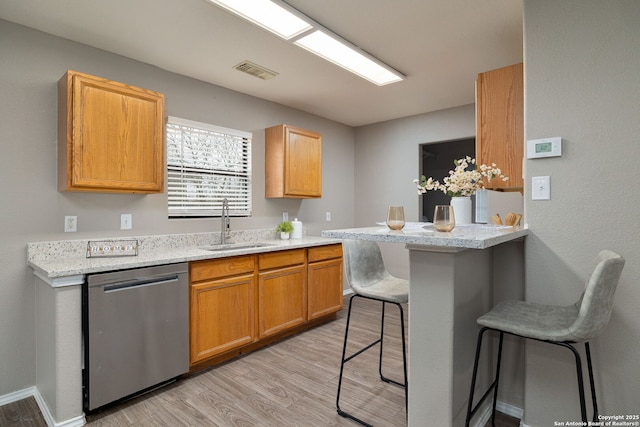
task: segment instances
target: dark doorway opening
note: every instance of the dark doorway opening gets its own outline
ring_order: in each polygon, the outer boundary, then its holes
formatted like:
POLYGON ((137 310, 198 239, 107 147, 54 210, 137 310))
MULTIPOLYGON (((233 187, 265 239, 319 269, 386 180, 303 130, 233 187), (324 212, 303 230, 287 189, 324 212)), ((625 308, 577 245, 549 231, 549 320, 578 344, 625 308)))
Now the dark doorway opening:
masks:
MULTIPOLYGON (((421 154, 421 170, 420 174, 428 178, 432 176, 435 180, 442 181, 444 177, 449 175, 449 171, 455 169, 454 160, 462 158, 466 156, 475 157, 475 138, 464 139, 425 144, 421 144, 420 148, 421 154)), ((433 213, 436 205, 442 204, 446 205, 450 203, 451 198, 441 191, 429 191, 422 195, 421 212, 418 214, 422 221, 429 222, 433 222, 433 213)))

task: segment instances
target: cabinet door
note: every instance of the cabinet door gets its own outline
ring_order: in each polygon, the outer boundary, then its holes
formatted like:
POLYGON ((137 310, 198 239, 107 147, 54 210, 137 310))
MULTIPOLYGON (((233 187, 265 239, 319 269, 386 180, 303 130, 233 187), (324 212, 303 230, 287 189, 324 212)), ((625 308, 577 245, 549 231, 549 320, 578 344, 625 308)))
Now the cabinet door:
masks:
POLYGON ((190 350, 191 364, 195 363, 244 345, 251 343, 256 340, 255 327, 255 278, 254 274, 209 281, 191 285, 191 309, 190 350))
POLYGON ((267 271, 259 273, 259 295, 258 299, 259 333, 260 338, 272 335, 306 322, 307 315, 306 270, 305 265, 296 266, 267 271))
POLYGON ((322 147, 321 134, 287 125, 278 125, 265 130, 265 197, 270 198, 314 198, 321 197, 322 191, 322 147))
POLYGON ((321 137, 316 133, 294 128, 287 128, 286 148, 285 177, 285 194, 289 196, 310 197, 321 197, 321 137))
POLYGON ((147 193, 162 192, 164 188, 164 96, 159 93, 93 76, 69 70, 59 83, 60 114, 59 133, 59 185, 62 190, 106 192, 138 192, 147 193))
POLYGON ((311 320, 339 311, 343 308, 343 298, 342 279, 343 275, 342 262, 342 258, 312 263, 308 264, 308 319, 311 320))
POLYGON ((476 158, 478 163, 490 165, 494 162, 510 180, 505 182, 498 180, 492 181, 487 188, 523 188, 522 168, 524 149, 523 106, 523 64, 521 63, 484 73, 478 75, 476 90, 476 158))

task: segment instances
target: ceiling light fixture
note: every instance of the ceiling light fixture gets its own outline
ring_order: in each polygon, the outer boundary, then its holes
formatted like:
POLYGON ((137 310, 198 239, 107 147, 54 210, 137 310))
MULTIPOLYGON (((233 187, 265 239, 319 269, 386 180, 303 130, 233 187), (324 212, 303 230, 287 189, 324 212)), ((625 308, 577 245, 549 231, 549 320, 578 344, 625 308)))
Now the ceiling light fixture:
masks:
POLYGON ((319 56, 380 86, 396 82, 403 80, 403 76, 394 70, 362 51, 354 47, 349 46, 346 42, 333 35, 321 30, 319 30, 298 39, 295 44, 304 48, 319 56))
POLYGON ((313 53, 373 83, 380 86, 404 80, 406 76, 342 38, 282 1, 278 0, 207 0, 283 38, 288 41, 313 53))
POLYGON ((292 11, 294 9, 288 9, 269 0, 208 0, 211 2, 281 37, 287 40, 313 28, 311 25, 292 11))

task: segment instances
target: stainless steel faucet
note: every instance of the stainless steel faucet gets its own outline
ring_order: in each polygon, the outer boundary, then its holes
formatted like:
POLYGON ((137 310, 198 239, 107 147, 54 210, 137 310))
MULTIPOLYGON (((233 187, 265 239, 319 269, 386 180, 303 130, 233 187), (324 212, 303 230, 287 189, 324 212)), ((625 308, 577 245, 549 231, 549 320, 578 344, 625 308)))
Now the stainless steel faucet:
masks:
POLYGON ((230 237, 230 225, 229 206, 228 199, 224 198, 223 200, 221 214, 221 244, 225 244, 230 237))

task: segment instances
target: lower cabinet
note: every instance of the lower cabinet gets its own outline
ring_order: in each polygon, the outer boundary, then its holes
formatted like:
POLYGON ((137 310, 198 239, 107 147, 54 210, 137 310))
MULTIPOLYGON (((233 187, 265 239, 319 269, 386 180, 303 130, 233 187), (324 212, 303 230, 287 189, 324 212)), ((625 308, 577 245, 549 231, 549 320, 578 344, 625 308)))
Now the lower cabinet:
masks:
POLYGON ((259 329, 259 338, 266 337, 303 324, 307 321, 307 295, 306 249, 268 253, 259 255, 259 274, 258 289, 259 301, 258 305, 259 329))
POLYGON ((190 366, 214 364, 259 347, 318 322, 342 309, 342 244, 295 249, 241 256, 190 262, 190 366))
POLYGON ((256 299, 255 255, 223 259, 193 262, 190 265, 190 304, 190 363, 194 364, 256 341, 255 303, 256 299))
POLYGON ((342 279, 343 275, 342 258, 342 244, 337 244, 310 248, 308 251, 308 271, 307 276, 308 284, 307 288, 308 300, 308 320, 312 320, 318 318, 340 311, 343 307, 343 298, 342 279))

